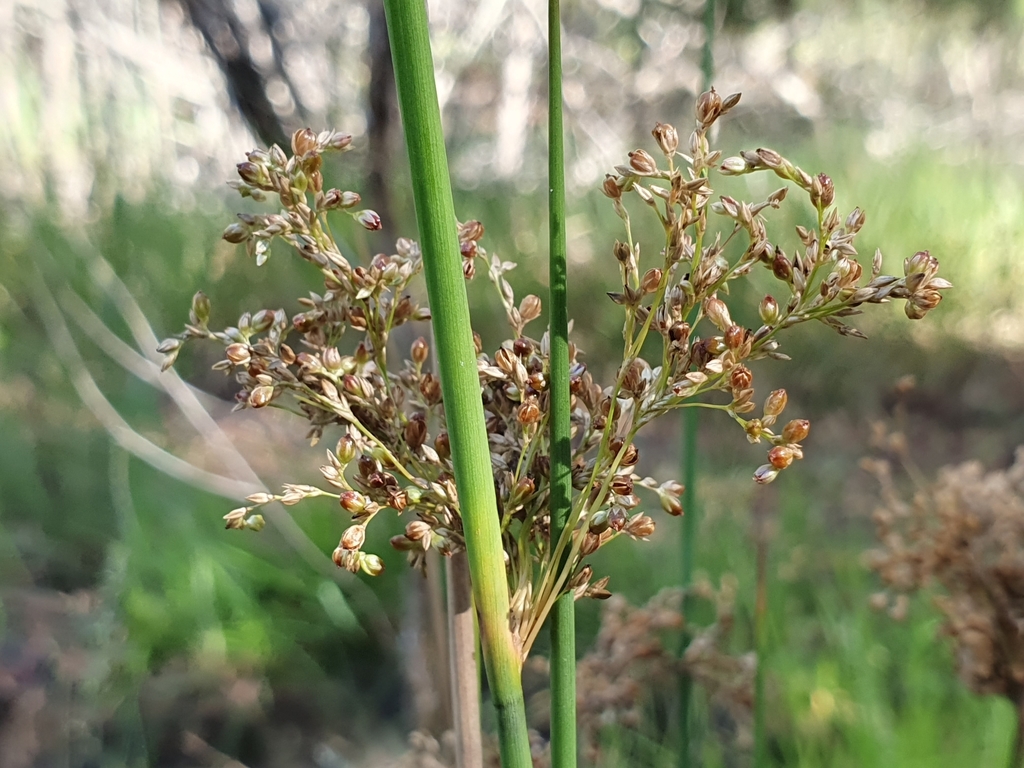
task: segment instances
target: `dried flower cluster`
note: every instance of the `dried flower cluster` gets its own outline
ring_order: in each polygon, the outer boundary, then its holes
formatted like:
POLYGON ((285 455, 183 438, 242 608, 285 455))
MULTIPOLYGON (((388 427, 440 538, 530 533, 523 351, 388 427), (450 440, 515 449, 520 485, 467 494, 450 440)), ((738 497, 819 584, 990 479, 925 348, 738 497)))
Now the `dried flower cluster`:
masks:
MULTIPOLYGON (((872 597, 875 607, 888 609, 896 619, 906 614, 909 595, 921 589, 936 590, 935 602, 944 616, 943 632, 954 640, 960 677, 975 693, 1006 695, 1018 707, 1024 706, 1024 447, 1017 449, 1016 460, 1007 470, 988 472, 976 461, 943 468, 934 482, 920 485, 909 500, 900 495, 890 462, 879 459, 865 460, 864 466, 880 481, 883 503, 873 514, 880 546, 868 553, 869 565, 884 581, 888 590, 872 597)), ((905 442, 898 433, 888 438, 889 445, 905 458, 905 442)))
POLYGON ((593 649, 578 664, 578 711, 581 739, 588 760, 597 765, 602 741, 600 735, 602 727, 612 724, 634 729, 641 722, 644 707, 655 690, 671 696, 678 690, 681 676, 687 675, 704 688, 714 706, 727 713, 736 725, 739 745, 750 745, 752 738, 752 715, 756 658, 753 652, 736 657, 728 653, 727 644, 734 622, 735 580, 726 577, 717 589, 708 581, 699 581, 691 590, 692 596, 715 605, 716 622, 698 630, 689 624, 682 612, 683 592, 677 589, 664 590, 642 607, 631 607, 621 596, 614 596, 602 613, 601 627, 593 649), (682 630, 695 632, 681 660, 675 651, 682 630))
MULTIPOLYGON (((518 302, 505 275, 516 265, 487 254, 480 242, 484 228, 476 221, 458 225, 465 276, 472 279, 479 262, 485 265, 506 313, 511 336, 491 355, 478 348, 478 367, 507 562, 513 633, 525 658, 557 597, 571 591, 578 597, 608 597, 607 579, 595 579, 585 558, 616 537, 648 538, 655 521, 642 510, 640 493, 649 493, 668 514, 681 515, 681 484, 640 475, 636 433, 655 418, 676 408, 698 406, 726 411, 754 442, 769 442, 768 461, 755 472, 755 481, 768 483, 802 454, 810 423, 797 418, 775 428, 788 400, 784 390, 771 391, 757 417, 750 361, 766 357, 780 358, 778 333, 802 321, 819 320, 848 336, 860 333, 839 320, 858 313, 862 304, 905 298, 908 317, 917 318, 936 305, 949 283, 936 276, 938 262, 925 251, 905 260, 904 277, 881 276, 881 254, 875 253, 870 279, 864 285, 853 242, 865 218, 858 208, 841 221, 831 180, 823 174, 813 177, 765 148, 725 160, 709 147, 708 129, 740 100, 738 94, 723 100, 712 90, 700 96, 688 155, 680 152, 676 129, 660 123, 653 132, 664 161, 639 149, 605 181, 604 190, 626 227, 626 239, 612 248, 623 286, 609 297, 624 310, 624 354, 613 384, 595 383, 575 348, 570 348, 574 504, 561 541, 551 541, 549 519, 548 338, 526 336, 527 326, 541 315, 541 301, 531 294, 518 302), (816 229, 796 228, 800 246, 791 255, 768 238, 764 213, 783 203, 785 187, 758 204, 713 197, 709 171, 733 175, 769 170, 806 193, 818 216, 816 229), (725 297, 729 283, 759 266, 776 276, 783 299, 765 296, 758 307, 762 326, 752 330, 733 322, 725 297), (645 270, 624 201, 632 195, 650 209, 664 233, 664 246, 645 270), (652 364, 640 355, 651 332, 661 338, 661 359, 652 364)), ((299 300, 303 310, 289 317, 285 310, 246 312, 233 328, 210 330, 210 301, 197 293, 186 331, 160 345, 170 365, 185 341, 204 338, 222 342, 226 357, 214 366, 237 376, 239 408, 285 407, 306 419, 314 442, 331 427, 336 443, 320 471, 333 490, 287 484, 281 494, 256 494, 226 517, 228 527, 257 529, 264 524, 258 508, 275 500, 289 505, 310 497, 331 496, 352 518, 333 555, 338 566, 374 575, 384 567, 379 555, 363 551, 366 527, 385 507, 408 516, 406 531, 391 542, 417 565, 431 547, 449 555, 464 546, 439 380, 428 368, 429 344, 420 337, 397 362, 388 342, 395 327, 430 316, 407 292, 423 261, 417 243, 399 239, 393 255, 377 254, 368 265, 352 265, 331 236, 327 214, 343 211, 371 230, 382 226, 375 212, 357 209, 358 194, 323 188, 321 155, 350 146, 347 134, 296 132, 290 158, 279 147, 253 152, 238 166, 240 194, 258 199, 277 194, 280 213, 242 216, 223 233, 228 242, 243 243, 259 265, 269 256, 271 240, 282 239, 322 272, 324 291, 299 300), (338 349, 347 331, 349 353, 338 349)))
MULTIPOLYGON (((577 664, 577 708, 581 751, 588 764, 600 765, 604 730, 612 726, 636 731, 649 721, 646 710, 657 696, 669 699, 677 695, 682 675, 688 675, 705 690, 716 713, 731 722, 730 733, 735 747, 744 751, 752 745, 755 654, 731 655, 727 650, 733 626, 737 583, 733 577, 725 576, 718 588, 705 579, 699 580, 688 592, 694 600, 714 606, 716 619, 710 626, 698 628, 688 622, 682 611, 684 592, 679 589, 665 589, 643 606, 633 607, 620 595, 613 596, 603 605, 600 628, 594 646, 577 664), (682 659, 676 652, 684 631, 693 634, 682 659)), ((440 741, 419 732, 410 737, 410 749, 399 764, 400 768, 444 768, 455 765, 454 750, 447 742, 450 731, 440 741)), ((548 707, 547 666, 544 658, 532 657, 527 665, 528 678, 539 677, 540 687, 533 693, 530 706, 544 712, 548 707)), ((551 768, 550 745, 541 733, 530 731, 534 768, 551 768)), ((485 765, 499 765, 497 743, 485 742, 485 765)))

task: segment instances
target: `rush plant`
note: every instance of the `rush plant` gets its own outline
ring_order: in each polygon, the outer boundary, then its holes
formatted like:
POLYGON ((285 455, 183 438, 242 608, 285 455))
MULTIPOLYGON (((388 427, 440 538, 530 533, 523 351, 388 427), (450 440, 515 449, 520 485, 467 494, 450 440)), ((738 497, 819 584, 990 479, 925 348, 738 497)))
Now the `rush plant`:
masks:
POLYGON ((224 345, 224 357, 214 367, 236 376, 238 408, 290 410, 302 419, 313 442, 328 438, 323 487, 288 483, 279 494, 257 493, 225 517, 228 528, 259 530, 262 505, 330 496, 347 519, 332 557, 339 567, 373 576, 384 568, 378 553, 364 551, 367 527, 382 515, 401 515, 408 522, 391 543, 419 567, 427 550, 468 553, 487 673, 496 706, 503 766, 531 765, 520 677, 521 666, 556 605, 609 597, 608 579, 595 573, 587 558, 616 539, 646 540, 655 529, 652 507, 680 516, 682 484, 645 475, 635 439, 656 418, 685 407, 715 410, 736 424, 750 442, 768 445, 766 461, 752 473, 756 483, 769 483, 803 455, 809 421, 781 419, 789 400, 783 388, 770 392, 758 407, 751 364, 764 359, 784 360, 781 338, 794 325, 816 320, 845 336, 863 335, 846 322, 869 305, 904 299, 907 317, 917 320, 937 305, 948 282, 937 276, 938 261, 924 250, 904 260, 902 276, 882 275, 883 256, 877 251, 867 271, 858 263, 855 241, 866 220, 860 208, 841 216, 831 178, 811 174, 764 147, 727 157, 710 145, 710 128, 740 103, 738 93, 723 99, 711 88, 696 101, 694 126, 683 142, 671 124, 654 126, 655 154, 638 148, 606 177, 602 188, 625 233, 609 250, 607 263, 616 287, 605 298, 621 312, 623 349, 614 380, 596 382, 575 345, 564 340, 565 366, 553 357, 562 344, 560 330, 528 332, 543 312, 538 296, 517 297, 507 275, 516 265, 486 251, 479 221, 457 222, 452 204, 423 3, 388 0, 387 7, 421 240, 399 239, 392 252, 358 264, 332 237, 329 217, 345 213, 370 230, 384 225, 355 192, 329 188, 322 175, 322 156, 350 148, 351 136, 333 131, 297 131, 289 153, 277 146, 249 153, 233 186, 245 197, 278 199, 274 212, 242 215, 224 231, 225 240, 243 245, 258 266, 267 260, 274 240, 286 245, 323 278, 323 290, 297 300, 298 310, 255 308, 221 331, 211 328, 211 302, 199 292, 186 330, 160 345, 170 366, 185 342, 206 338, 224 345), (464 285, 483 268, 508 319, 508 337, 495 350, 484 350, 472 330, 464 285), (764 200, 744 201, 714 192, 718 178, 755 173, 774 174, 783 185, 764 200), (756 303, 756 328, 732 320, 741 310, 729 287, 758 273, 775 286, 756 303), (813 212, 816 226, 768 235, 771 216, 792 190, 813 212), (432 319, 440 377, 431 372, 426 334, 400 352, 391 338, 396 327, 432 319), (555 396, 568 390, 568 436, 559 424, 555 396), (431 307, 417 303, 410 288, 424 272, 431 307), (559 490, 558 449, 568 451, 568 489, 559 490), (640 231, 661 241, 653 253, 641 252, 640 231), (553 514, 560 492, 567 505, 562 519, 553 514))

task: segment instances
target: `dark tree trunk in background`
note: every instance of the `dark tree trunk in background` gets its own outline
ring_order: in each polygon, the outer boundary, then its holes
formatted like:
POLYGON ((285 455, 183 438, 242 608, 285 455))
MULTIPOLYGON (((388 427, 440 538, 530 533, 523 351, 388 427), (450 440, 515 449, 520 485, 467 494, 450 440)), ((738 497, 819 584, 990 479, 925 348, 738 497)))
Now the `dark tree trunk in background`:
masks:
POLYGON ((201 34, 227 80, 232 101, 250 127, 265 145, 277 144, 288 148, 290 140, 280 118, 267 96, 265 77, 248 53, 249 34, 232 9, 230 3, 223 0, 181 0, 193 25, 201 34))
POLYGON ((369 35, 370 83, 368 97, 367 129, 369 158, 368 163, 367 190, 369 200, 385 222, 385 230, 395 225, 389 184, 392 171, 391 156, 396 151, 394 130, 397 101, 393 66, 383 4, 380 0, 370 0, 368 8, 370 14, 369 35))

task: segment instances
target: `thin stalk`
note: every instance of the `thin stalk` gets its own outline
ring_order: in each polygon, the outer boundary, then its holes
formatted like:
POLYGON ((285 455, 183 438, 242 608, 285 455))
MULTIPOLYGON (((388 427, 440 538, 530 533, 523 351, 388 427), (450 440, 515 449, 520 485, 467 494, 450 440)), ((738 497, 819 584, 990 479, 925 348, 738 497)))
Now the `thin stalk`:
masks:
MULTIPOLYGON (((696 441, 699 423, 699 412, 695 409, 686 409, 684 419, 683 481, 685 486, 683 503, 685 512, 683 528, 681 585, 685 593, 692 586, 693 566, 698 517, 696 498, 696 441)), ((691 676, 683 673, 680 684, 680 747, 679 762, 680 768, 690 768, 692 764, 692 745, 691 718, 693 682, 691 676)), ((705 0, 704 15, 704 43, 702 53, 702 91, 711 89, 714 70, 714 54, 713 50, 716 16, 716 0, 705 0)), ((684 615, 690 620, 693 606, 689 596, 684 596, 684 615)), ((688 632, 683 639, 683 651, 688 647, 691 637, 688 632)))
POLYGON ((766 747, 764 682, 767 650, 766 631, 768 591, 767 587, 768 535, 767 508, 755 509, 756 521, 756 588, 754 614, 754 642, 756 658, 753 711, 754 729, 754 747, 753 764, 754 768, 763 768, 767 763, 766 747))
MULTIPOLYGON (((549 80, 549 270, 550 310, 550 374, 549 378, 551 467, 550 492, 551 541, 559 541, 571 512, 571 459, 569 359, 565 214, 564 157, 560 16, 560 0, 548 0, 549 80)), ((575 611, 574 596, 570 593, 559 597, 552 612, 550 625, 551 641, 551 756, 553 768, 577 768, 575 611)))
POLYGON ((1016 722, 1013 729, 1013 741, 1010 752, 1008 768, 1024 768, 1024 686, 1013 690, 1007 694, 1008 700, 1014 708, 1016 716, 1016 722))
POLYGON ((483 753, 480 723, 479 681, 477 662, 477 643, 474 617, 472 607, 472 591, 468 559, 463 551, 446 559, 448 624, 449 634, 449 667, 451 679, 451 691, 456 747, 456 768, 483 768, 483 753))
POLYGON ((475 602, 478 612, 483 653, 497 719, 501 758, 504 768, 532 768, 526 721, 519 653, 509 627, 509 598, 492 472, 450 182, 435 81, 426 8, 424 0, 384 0, 412 182, 446 416, 475 602))
MULTIPOLYGON (((686 408, 684 414, 683 469, 684 494, 683 499, 684 515, 682 529, 683 533, 681 567, 681 585, 685 591, 692 585, 694 567, 695 541, 698 519, 696 496, 696 454, 699 419, 699 411, 695 408, 686 408)), ((689 768, 692 764, 692 736, 690 727, 691 717, 693 680, 690 675, 683 673, 680 683, 680 768, 689 768)), ((692 621, 693 599, 685 593, 683 609, 687 622, 692 621)), ((683 652, 687 648, 692 637, 688 631, 683 638, 683 652)))

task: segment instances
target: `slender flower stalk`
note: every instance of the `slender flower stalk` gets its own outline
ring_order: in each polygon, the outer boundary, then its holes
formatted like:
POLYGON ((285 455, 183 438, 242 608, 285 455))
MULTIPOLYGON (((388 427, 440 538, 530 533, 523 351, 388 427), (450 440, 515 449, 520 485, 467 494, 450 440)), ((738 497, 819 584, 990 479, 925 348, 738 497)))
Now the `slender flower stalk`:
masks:
MULTIPOLYGON (((568 329, 563 120, 560 21, 560 0, 548 0, 549 58, 549 242, 550 342, 549 410, 550 450, 550 507, 552 540, 557 542, 561 538, 570 514, 572 483, 570 360, 568 329)), ((575 594, 569 592, 558 598, 551 616, 551 755, 553 768, 574 768, 577 764, 575 611, 575 594)))
MULTIPOLYGON (((682 563, 681 584, 684 594, 683 612, 686 617, 692 612, 693 602, 688 593, 692 584, 694 567, 695 546, 698 524, 696 456, 699 410, 689 408, 685 413, 683 423, 683 463, 684 503, 685 515, 682 527, 682 563)), ((690 768, 692 763, 691 712, 693 680, 689 674, 684 673, 680 680, 680 743, 679 762, 680 768, 690 768)), ((716 0, 705 0, 704 17, 704 42, 702 54, 702 69, 703 91, 711 90, 714 70, 714 54, 713 47, 715 28, 716 0)), ((685 653, 691 639, 689 632, 683 634, 683 646, 680 653, 685 653)))
POLYGON ((455 214, 436 90, 424 0, 386 0, 385 8, 413 184, 415 205, 434 329, 451 454, 476 605, 479 612, 483 651, 497 717, 502 763, 505 768, 528 768, 532 765, 520 673, 522 660, 509 628, 509 601, 500 528, 476 360, 455 214))
MULTIPOLYGON (((699 411, 695 408, 684 410, 683 419, 683 507, 685 511, 682 527, 681 586, 684 592, 683 605, 683 615, 690 619, 695 602, 689 592, 693 582, 695 549, 698 515, 696 496, 697 439, 699 422, 699 411)), ((680 731, 679 762, 680 768, 688 768, 692 765, 691 710, 693 680, 691 675, 684 671, 680 678, 680 731)), ((692 640, 692 634, 688 631, 683 634, 680 655, 684 655, 692 640)))

